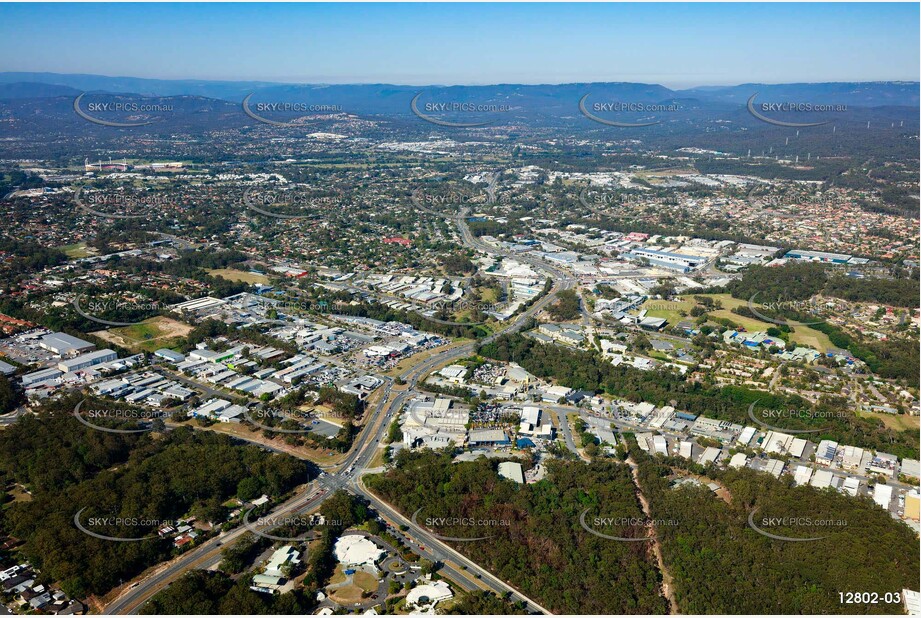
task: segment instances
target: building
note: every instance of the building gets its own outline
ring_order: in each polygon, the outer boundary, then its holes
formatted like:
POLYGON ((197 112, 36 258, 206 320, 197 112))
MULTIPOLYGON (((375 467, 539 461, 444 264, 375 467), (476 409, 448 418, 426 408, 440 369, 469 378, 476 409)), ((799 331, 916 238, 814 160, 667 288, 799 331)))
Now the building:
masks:
POLYGON ((185 361, 185 355, 166 348, 161 348, 154 352, 155 356, 159 357, 172 363, 180 363, 185 361))
POLYGON ((786 465, 784 461, 776 459, 768 459, 764 467, 763 471, 768 473, 778 478, 779 478, 783 471, 786 465))
POLYGON ((448 584, 440 580, 430 582, 419 583, 406 594, 406 606, 420 611, 420 613, 432 613, 431 610, 437 603, 453 598, 453 594, 448 584))
POLYGON ((703 266, 708 261, 704 257, 676 253, 642 248, 637 248, 623 255, 629 259, 646 259, 651 265, 670 269, 685 273, 703 266))
POLYGON ((519 484, 524 484, 524 478, 522 465, 517 462, 506 461, 498 464, 498 474, 502 477, 513 481, 519 484))
POLYGON ((468 445, 472 447, 478 446, 482 447, 509 446, 511 443, 508 437, 502 429, 480 429, 469 431, 468 445))
POLYGON ((838 443, 830 440, 822 440, 818 446, 815 454, 816 462, 828 466, 833 462, 838 448, 838 443))
POLYGON ((921 521, 921 494, 916 488, 905 494, 904 519, 907 519, 915 521, 921 521))
POLYGON ((94 366, 107 362, 113 361, 117 359, 117 354, 108 348, 103 350, 99 350, 78 356, 77 357, 59 362, 57 366, 60 371, 67 373, 94 366))
POLYGON ((873 497, 874 502, 887 511, 889 511, 892 500, 893 492, 893 486, 880 483, 875 485, 873 497))
POLYGON ((338 562, 348 567, 361 566, 374 566, 387 553, 371 540, 361 535, 355 534, 346 534, 337 540, 334 547, 334 554, 338 562))
POLYGON ((809 483, 813 473, 813 470, 810 466, 800 465, 796 467, 794 474, 794 481, 797 486, 807 485, 809 483))
POLYGON ((844 264, 848 262, 852 256, 847 254, 841 254, 825 252, 804 250, 791 250, 786 253, 784 257, 788 259, 794 259, 802 261, 806 261, 839 264, 844 264))
POLYGON ((54 353, 62 357, 71 356, 89 350, 93 349, 95 345, 62 332, 58 332, 43 336, 39 341, 39 346, 54 353))
POLYGON ((25 374, 21 378, 22 387, 26 387, 37 384, 60 377, 64 373, 57 368, 49 368, 25 374))
POLYGON ((746 464, 748 460, 747 456, 745 454, 740 452, 733 455, 728 464, 729 467, 734 468, 743 468, 746 464))
POLYGON ((722 454, 721 449, 713 447, 706 447, 703 453, 698 460, 701 465, 706 465, 710 463, 716 463, 719 459, 722 454))
POLYGON ((265 575, 277 577, 285 577, 284 567, 289 564, 298 564, 300 561, 300 554, 292 545, 285 545, 276 550, 272 555, 266 566, 265 575))

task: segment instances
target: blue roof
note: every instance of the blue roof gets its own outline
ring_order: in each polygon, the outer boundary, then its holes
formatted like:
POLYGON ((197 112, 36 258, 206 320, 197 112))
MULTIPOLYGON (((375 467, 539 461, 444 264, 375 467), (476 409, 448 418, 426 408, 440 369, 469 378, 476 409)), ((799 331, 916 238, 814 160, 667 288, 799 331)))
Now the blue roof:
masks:
POLYGON ((519 448, 528 448, 537 446, 532 440, 528 438, 519 438, 516 442, 516 446, 519 448))

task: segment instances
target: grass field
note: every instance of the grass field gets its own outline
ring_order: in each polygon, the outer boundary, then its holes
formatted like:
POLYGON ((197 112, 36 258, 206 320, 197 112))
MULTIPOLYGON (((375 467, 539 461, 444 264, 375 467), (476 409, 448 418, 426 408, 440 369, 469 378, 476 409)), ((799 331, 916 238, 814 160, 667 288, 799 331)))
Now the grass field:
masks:
POLYGON ((791 340, 798 344, 808 346, 816 349, 822 352, 826 352, 834 346, 827 335, 806 326, 796 326, 790 336, 791 340))
POLYGON ((768 322, 742 316, 731 312, 730 310, 723 309, 721 310, 709 312, 710 316, 726 319, 745 328, 747 332, 764 331, 774 325, 768 322))
POLYGON ((330 592, 330 597, 338 603, 348 606, 351 606, 362 601, 364 591, 359 587, 352 584, 342 587, 330 592))
POLYGON ((232 269, 208 269, 208 273, 212 276, 224 278, 224 279, 237 282, 242 282, 250 284, 261 284, 265 285, 269 284, 269 278, 265 275, 232 269))
POLYGON ((727 309, 730 310, 743 305, 747 305, 747 300, 737 299, 726 293, 721 294, 686 294, 680 297, 683 300, 687 300, 693 303, 693 296, 698 296, 710 298, 721 303, 723 309, 727 309))
POLYGON ((59 249, 72 259, 76 259, 88 257, 97 253, 95 249, 88 248, 85 242, 78 243, 59 247, 59 249))
POLYGON ((892 429, 898 431, 909 429, 917 432, 921 426, 921 417, 908 415, 902 415, 865 411, 860 411, 858 416, 869 418, 877 418, 881 420, 888 429, 892 429))
POLYGON ((335 569, 334 574, 330 577, 329 584, 334 585, 339 584, 345 582, 347 578, 344 573, 344 568, 342 564, 338 564, 335 569))
POLYGON ((666 319, 669 325, 673 326, 687 317, 680 314, 683 311, 686 315, 696 303, 693 299, 687 300, 683 299, 669 300, 671 301, 649 299, 642 305, 641 310, 647 310, 648 316, 653 317, 666 319))
POLYGON ((166 317, 158 316, 130 326, 122 327, 91 333, 103 339, 124 347, 135 352, 143 351, 152 352, 160 348, 170 348, 180 345, 186 336, 193 330, 191 326, 166 317))
POLYGON ((364 591, 370 593, 377 590, 379 583, 377 579, 371 574, 359 571, 353 575, 353 583, 364 591))

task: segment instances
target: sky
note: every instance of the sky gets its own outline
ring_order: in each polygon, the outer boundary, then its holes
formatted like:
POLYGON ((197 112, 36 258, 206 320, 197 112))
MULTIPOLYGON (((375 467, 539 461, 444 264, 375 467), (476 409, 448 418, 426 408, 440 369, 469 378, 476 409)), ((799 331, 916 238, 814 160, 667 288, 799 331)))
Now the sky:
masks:
POLYGON ((255 80, 308 83, 391 83, 409 85, 629 81, 661 84, 673 88, 728 84, 836 81, 919 80, 919 3, 711 4, 434 4, 0 4, 0 71, 40 71, 170 79, 255 80))

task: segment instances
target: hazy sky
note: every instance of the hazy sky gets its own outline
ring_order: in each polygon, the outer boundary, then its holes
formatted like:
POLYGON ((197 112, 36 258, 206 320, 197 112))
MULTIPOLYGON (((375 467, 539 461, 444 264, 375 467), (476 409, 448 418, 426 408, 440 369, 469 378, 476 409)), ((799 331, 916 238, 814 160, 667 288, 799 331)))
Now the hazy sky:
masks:
POLYGON ((757 82, 919 80, 919 4, 460 4, 169 4, 0 4, 0 71, 41 71, 145 77, 340 83, 379 82, 410 84, 556 83, 590 81, 638 81, 679 87, 757 82))

